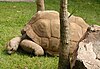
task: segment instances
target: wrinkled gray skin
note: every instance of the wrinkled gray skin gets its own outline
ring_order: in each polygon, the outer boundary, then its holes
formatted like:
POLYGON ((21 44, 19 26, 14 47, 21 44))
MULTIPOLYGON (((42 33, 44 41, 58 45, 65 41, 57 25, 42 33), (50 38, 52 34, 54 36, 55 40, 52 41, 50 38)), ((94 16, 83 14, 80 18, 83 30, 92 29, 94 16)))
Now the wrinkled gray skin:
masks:
POLYGON ((32 53, 32 51, 35 55, 39 56, 44 55, 44 51, 41 46, 40 46, 34 42, 30 40, 26 39, 22 40, 23 39, 21 38, 24 37, 23 38, 27 36, 22 36, 22 37, 18 37, 13 38, 7 43, 6 48, 8 54, 11 54, 15 52, 15 50, 16 52, 18 48, 20 45, 23 49, 24 50, 30 53, 32 53))

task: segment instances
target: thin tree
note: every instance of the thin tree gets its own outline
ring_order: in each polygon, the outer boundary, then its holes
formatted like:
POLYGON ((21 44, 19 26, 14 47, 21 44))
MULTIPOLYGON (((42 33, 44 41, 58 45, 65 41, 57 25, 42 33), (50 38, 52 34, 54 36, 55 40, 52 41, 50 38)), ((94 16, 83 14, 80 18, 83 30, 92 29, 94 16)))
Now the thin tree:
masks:
POLYGON ((37 7, 37 11, 44 11, 45 10, 44 1, 45 0, 36 0, 37 7))
POLYGON ((67 9, 67 0, 60 0, 60 36, 61 34, 60 38, 61 36, 60 44, 61 42, 59 49, 59 60, 58 69, 71 69, 70 66, 70 62, 69 53, 70 43, 70 39, 69 35, 70 37, 69 26, 68 18, 67 9))

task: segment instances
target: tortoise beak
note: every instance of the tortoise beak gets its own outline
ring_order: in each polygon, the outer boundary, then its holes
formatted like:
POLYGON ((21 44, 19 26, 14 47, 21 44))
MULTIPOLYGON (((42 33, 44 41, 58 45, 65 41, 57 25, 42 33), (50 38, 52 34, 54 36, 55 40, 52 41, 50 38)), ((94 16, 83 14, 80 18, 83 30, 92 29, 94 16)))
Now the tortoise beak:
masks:
POLYGON ((14 53, 13 47, 12 49, 7 51, 7 52, 10 56, 13 52, 14 53))
POLYGON ((10 56, 12 53, 12 51, 7 51, 7 52, 10 56))

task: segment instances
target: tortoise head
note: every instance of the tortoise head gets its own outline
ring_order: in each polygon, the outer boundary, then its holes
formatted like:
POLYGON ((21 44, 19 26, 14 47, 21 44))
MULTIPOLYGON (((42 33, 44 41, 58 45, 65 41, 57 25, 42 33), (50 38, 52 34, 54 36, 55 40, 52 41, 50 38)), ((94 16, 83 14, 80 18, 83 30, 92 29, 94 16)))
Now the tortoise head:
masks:
POLYGON ((11 54, 15 52, 16 50, 17 52, 18 46, 18 45, 10 43, 9 41, 6 45, 6 49, 8 54, 11 54))

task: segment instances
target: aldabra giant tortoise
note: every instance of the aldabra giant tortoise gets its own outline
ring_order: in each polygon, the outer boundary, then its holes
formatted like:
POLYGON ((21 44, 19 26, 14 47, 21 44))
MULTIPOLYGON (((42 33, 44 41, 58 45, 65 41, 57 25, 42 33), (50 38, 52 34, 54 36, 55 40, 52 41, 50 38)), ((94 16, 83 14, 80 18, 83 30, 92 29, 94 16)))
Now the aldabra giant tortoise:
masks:
MULTIPOLYGON (((22 37, 19 38, 21 38, 18 42, 23 49, 24 50, 28 52, 35 52, 35 55, 43 55, 45 50, 46 53, 49 53, 51 55, 58 55, 58 50, 61 50, 59 49, 60 41, 60 24, 59 13, 55 11, 40 11, 36 13, 32 18, 26 25, 21 32, 22 33, 22 37)), ((71 32, 71 43, 70 52, 72 55, 77 48, 77 44, 80 39, 84 33, 85 33, 88 26, 82 18, 78 17, 72 15, 69 19, 71 32)), ((14 51, 16 50, 13 50, 14 46, 7 45, 9 46, 7 46, 7 50, 11 52, 9 53, 13 53, 11 51, 15 52, 14 51), (11 47, 10 50, 8 47, 11 47)))

